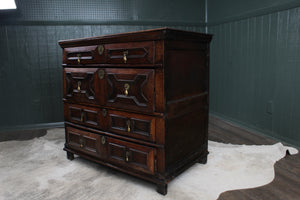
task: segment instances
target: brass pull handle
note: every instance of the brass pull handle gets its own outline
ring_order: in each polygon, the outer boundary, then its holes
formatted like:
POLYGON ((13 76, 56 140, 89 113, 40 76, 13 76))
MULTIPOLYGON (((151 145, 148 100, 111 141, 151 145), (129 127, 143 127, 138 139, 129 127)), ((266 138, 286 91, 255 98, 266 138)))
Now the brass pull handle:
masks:
POLYGON ((102 136, 101 139, 101 143, 104 145, 106 143, 106 139, 105 136, 102 136))
POLYGON ((129 162, 129 160, 130 152, 126 151, 125 157, 125 161, 128 162, 129 162))
POLYGON ((77 60, 78 64, 80 64, 80 60, 81 54, 77 54, 77 58, 78 56, 77 60))
POLYGON ((127 83, 125 83, 124 85, 125 93, 124 91, 126 97, 127 95, 128 97, 130 85, 127 83))
POLYGON ((126 123, 127 125, 127 132, 130 132, 131 130, 131 126, 130 128, 131 123, 129 119, 126 123))
POLYGON ((80 91, 81 89, 81 81, 78 81, 77 84, 77 90, 80 91))
POLYGON ((123 58, 125 65, 127 63, 127 59, 128 51, 129 50, 123 52, 123 58))
POLYGON ((84 118, 84 113, 82 111, 80 121, 83 122, 84 118))
POLYGON ((80 146, 80 148, 83 148, 83 140, 81 139, 79 140, 80 146))

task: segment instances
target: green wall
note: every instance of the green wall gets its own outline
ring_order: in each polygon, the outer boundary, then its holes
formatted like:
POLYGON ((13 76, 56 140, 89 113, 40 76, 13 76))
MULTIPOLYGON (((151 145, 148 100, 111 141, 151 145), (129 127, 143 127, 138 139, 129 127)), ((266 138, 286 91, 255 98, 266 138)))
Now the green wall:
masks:
MULTIPOLYGON (((165 26, 193 31, 204 32, 205 11, 204 0, 175 1, 169 0, 152 1, 142 0, 90 0, 86 1, 76 0, 38 0, 15 0, 19 9, 15 12, 6 12, 0 11, 0 109, 0 130, 29 128, 62 124, 63 119, 62 96, 62 87, 61 50, 57 43, 58 40, 147 29, 165 26)), ((300 108, 297 104, 300 99, 300 33, 300 2, 296 0, 255 0, 251 1, 231 0, 226 1, 208 0, 208 31, 214 34, 211 49, 210 106, 211 113, 245 127, 282 140, 300 146, 300 126, 296 125, 300 122, 300 108)))
POLYGON ((85 1, 79 0, 70 0, 66 1, 58 0, 25 0, 16 0, 18 10, 8 12, 0 11, 0 95, 0 131, 62 125, 63 118, 62 87, 61 48, 57 45, 57 40, 95 36, 106 34, 148 29, 165 26, 200 32, 204 30, 204 0, 199 1, 195 0, 185 1, 157 0, 153 1, 141 0, 89 0, 85 1))
POLYGON ((289 0, 265 0, 245 1, 231 0, 227 3, 213 0, 208 0, 208 28, 209 32, 214 34, 211 49, 210 109, 211 113, 218 116, 231 121, 247 128, 253 129, 263 134, 280 139, 294 145, 300 146, 300 108, 299 104, 300 100, 300 2, 289 0))

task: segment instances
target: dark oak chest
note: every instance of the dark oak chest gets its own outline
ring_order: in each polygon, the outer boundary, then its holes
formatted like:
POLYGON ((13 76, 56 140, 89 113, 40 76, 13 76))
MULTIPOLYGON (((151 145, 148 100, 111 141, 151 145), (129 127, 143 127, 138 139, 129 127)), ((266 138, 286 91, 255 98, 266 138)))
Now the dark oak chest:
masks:
POLYGON ((166 194, 168 182, 196 162, 205 163, 207 158, 209 69, 209 46, 212 36, 206 34, 162 28, 151 30, 87 38, 59 41, 60 45, 63 49, 63 93, 66 139, 65 150, 69 159, 74 159, 74 154, 155 183, 159 193, 166 194))

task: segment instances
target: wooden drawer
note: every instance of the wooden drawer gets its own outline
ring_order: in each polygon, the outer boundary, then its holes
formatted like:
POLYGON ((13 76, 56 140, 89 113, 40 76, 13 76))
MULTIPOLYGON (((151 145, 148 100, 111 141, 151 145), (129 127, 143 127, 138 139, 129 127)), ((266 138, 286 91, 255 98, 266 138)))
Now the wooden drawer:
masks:
POLYGON ((154 64, 154 46, 152 41, 146 42, 142 42, 120 43, 116 43, 101 45, 84 46, 64 48, 63 51, 63 64, 74 65, 83 66, 81 65, 98 64, 154 64))
POLYGON ((108 155, 107 159, 113 163, 129 168, 151 174, 154 174, 155 170, 154 162, 155 150, 156 149, 146 146, 138 145, 136 144, 108 137, 107 138, 107 151, 108 155))
POLYGON ((110 69, 105 69, 106 89, 106 96, 105 105, 113 107, 133 110, 153 112, 154 108, 153 98, 154 98, 154 69, 118 69, 114 68, 110 69))
POLYGON ((64 100, 70 103, 80 103, 100 105, 104 105, 117 108, 153 112, 154 108, 153 102, 154 96, 154 69, 135 69, 105 68, 64 68, 63 72, 64 92, 64 100))
POLYGON ((79 124, 100 129, 105 129, 105 121, 103 114, 107 114, 104 112, 107 112, 106 109, 103 109, 85 106, 70 104, 65 103, 64 106, 65 120, 68 121, 78 124, 79 124))
POLYGON ((117 165, 121 165, 125 167, 151 174, 154 174, 155 170, 154 161, 156 152, 155 148, 150 147, 129 142, 102 135, 97 134, 87 131, 81 130, 68 126, 66 128, 66 146, 69 148, 92 155, 111 162, 117 165))
POLYGON ((100 88, 98 87, 99 83, 99 80, 97 74, 97 68, 64 68, 63 71, 63 98, 69 102, 75 103, 79 103, 100 104, 100 88))
POLYGON ((149 141, 154 142, 155 140, 155 117, 137 114, 123 112, 111 110, 109 110, 108 113, 108 130, 111 132, 117 133, 123 135, 135 138, 149 141))
POLYGON ((147 42, 138 42, 124 43, 106 44, 105 47, 105 53, 106 63, 111 64, 153 64, 154 58, 153 47, 153 43, 154 42, 151 41, 147 42))
POLYGON ((103 46, 100 46, 94 45, 92 46, 86 46, 76 47, 64 48, 63 53, 63 63, 66 64, 82 66, 81 65, 89 64, 104 63, 105 61, 105 59, 103 51, 103 46))
POLYGON ((71 148, 88 154, 94 156, 99 157, 103 154, 104 150, 102 151, 100 143, 100 135, 95 134, 88 132, 80 130, 70 127, 66 127, 66 145, 71 148))

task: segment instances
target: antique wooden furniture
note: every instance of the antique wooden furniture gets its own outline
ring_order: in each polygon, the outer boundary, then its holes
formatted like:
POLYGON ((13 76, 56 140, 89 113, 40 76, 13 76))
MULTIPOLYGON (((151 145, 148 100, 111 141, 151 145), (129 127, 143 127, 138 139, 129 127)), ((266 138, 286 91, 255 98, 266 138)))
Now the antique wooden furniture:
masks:
POLYGON ((159 193, 166 194, 168 182, 190 166, 197 162, 205 163, 207 158, 209 72, 209 46, 212 36, 207 34, 183 31, 165 28, 79 39, 58 41, 63 50, 63 93, 66 139, 65 148, 68 159, 72 160, 76 154, 82 157, 155 183, 159 193))

